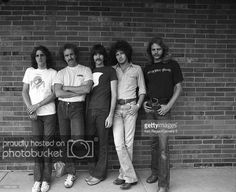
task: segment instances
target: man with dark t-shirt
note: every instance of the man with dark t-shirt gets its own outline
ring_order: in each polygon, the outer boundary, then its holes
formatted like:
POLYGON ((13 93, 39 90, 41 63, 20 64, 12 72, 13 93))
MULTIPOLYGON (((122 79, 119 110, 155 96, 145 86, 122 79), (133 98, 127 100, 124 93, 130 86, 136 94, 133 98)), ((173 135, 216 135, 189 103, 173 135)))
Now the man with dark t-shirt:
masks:
POLYGON ((93 86, 92 90, 90 94, 87 108, 86 127, 86 135, 91 136, 98 136, 99 142, 98 151, 95 151, 95 165, 92 167, 90 167, 90 176, 85 179, 88 185, 93 185, 97 184, 106 178, 108 161, 108 135, 109 129, 112 125, 113 121, 114 110, 116 105, 117 93, 117 79, 116 72, 111 66, 107 66, 107 56, 106 49, 101 44, 97 44, 92 47, 91 53, 91 61, 93 73, 93 86))
MULTIPOLYGON (((148 120, 157 120, 157 122, 167 122, 172 118, 170 113, 171 109, 180 95, 182 88, 181 83, 183 79, 182 73, 179 65, 176 61, 169 59, 168 48, 163 42, 162 38, 157 37, 152 39, 149 43, 147 48, 147 52, 150 57, 152 62, 151 65, 147 65, 144 70, 145 81, 146 81, 148 101, 144 101, 144 107, 146 114, 148 120)), ((158 135, 152 137, 151 169, 152 173, 150 177, 147 178, 146 183, 155 183, 158 179, 158 187, 157 192, 167 192, 169 187, 169 182, 170 174, 169 163, 168 140, 168 133, 161 129, 158 135)))

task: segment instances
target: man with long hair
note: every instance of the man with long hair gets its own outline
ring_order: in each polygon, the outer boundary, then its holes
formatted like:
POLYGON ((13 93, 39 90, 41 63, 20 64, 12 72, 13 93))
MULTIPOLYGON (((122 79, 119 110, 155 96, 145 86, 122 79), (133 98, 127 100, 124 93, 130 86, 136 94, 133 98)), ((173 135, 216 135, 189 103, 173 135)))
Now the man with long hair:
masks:
MULTIPOLYGON (((168 122, 171 118, 170 112, 173 106, 177 100, 181 93, 182 88, 181 83, 183 79, 182 73, 178 63, 170 58, 169 50, 167 46, 160 37, 154 37, 149 43, 147 47, 147 52, 151 60, 151 64, 146 66, 144 70, 145 81, 146 81, 148 101, 144 101, 144 107, 146 114, 148 120, 157 120, 157 123, 163 121, 168 122)), ((158 179, 158 188, 157 192, 167 192, 169 187, 170 172, 169 163, 168 140, 168 133, 163 130, 159 130, 159 134, 152 137, 151 169, 152 173, 150 177, 147 178, 146 183, 155 183, 158 179)))
MULTIPOLYGON (((31 120, 32 124, 32 130, 34 141, 40 143, 49 142, 54 139, 55 131, 56 120, 55 97, 53 83, 55 77, 57 73, 52 67, 53 63, 50 51, 44 46, 38 46, 33 49, 31 56, 31 67, 26 70, 23 80, 23 88, 22 92, 23 100, 27 108, 27 112, 31 120)), ((35 157, 34 176, 34 180, 35 182, 32 188, 32 192, 38 192, 40 191, 45 192, 49 190, 50 186, 50 182, 52 170, 52 160, 50 157, 46 157, 42 155, 41 157, 35 157)), ((39 153, 47 150, 51 147, 43 146, 36 147, 36 149, 39 153)))
MULTIPOLYGON (((75 163, 76 159, 72 157, 74 153, 70 156, 67 154, 71 151, 67 151, 67 145, 72 142, 80 139, 84 139, 84 103, 86 94, 90 92, 93 83, 92 78, 92 73, 89 67, 84 66, 78 63, 79 54, 79 50, 77 46, 73 44, 65 44, 60 50, 60 55, 63 60, 69 65, 58 72, 57 76, 55 80, 55 93, 59 100, 58 107, 58 115, 60 134, 61 139, 66 145, 62 147, 63 156, 63 160, 65 164, 65 170, 68 174, 64 184, 65 187, 68 188, 72 187, 74 182, 76 179, 76 170, 75 163)), ((73 144, 77 147, 76 142, 73 144)), ((72 149, 69 146, 68 149, 72 149)))
POLYGON ((112 182, 117 185, 121 185, 121 189, 125 190, 131 188, 131 186, 137 183, 138 179, 136 174, 132 163, 133 157, 133 146, 135 130, 136 120, 138 115, 138 111, 144 99, 146 92, 144 79, 142 70, 140 66, 132 63, 132 48, 129 43, 123 40, 120 40, 113 44, 110 51, 111 61, 115 62, 114 68, 116 71, 118 79, 118 88, 117 105, 115 111, 113 126, 113 133, 114 141, 120 165, 119 175, 117 179, 112 182), (137 92, 135 91, 139 88, 138 94, 138 98, 136 98, 137 92))
POLYGON ((88 185, 93 185, 97 184, 106 178, 107 173, 108 159, 108 137, 109 129, 113 123, 113 119, 117 96, 117 79, 116 72, 112 66, 108 66, 108 58, 106 50, 104 46, 100 44, 97 44, 92 47, 91 54, 91 61, 93 76, 93 87, 88 99, 86 123, 86 134, 92 138, 97 135, 99 144, 95 148, 95 165, 90 167, 90 177, 85 179, 88 185))

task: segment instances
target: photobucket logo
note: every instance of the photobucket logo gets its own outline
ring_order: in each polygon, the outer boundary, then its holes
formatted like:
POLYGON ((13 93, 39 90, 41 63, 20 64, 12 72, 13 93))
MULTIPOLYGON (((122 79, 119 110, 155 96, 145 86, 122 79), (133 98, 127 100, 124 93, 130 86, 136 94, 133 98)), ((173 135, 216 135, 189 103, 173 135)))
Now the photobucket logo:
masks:
POLYGON ((53 140, 47 141, 35 140, 34 136, 28 137, 22 137, 18 136, 12 137, 6 136, 4 137, 3 137, 1 154, 0 155, 2 160, 6 162, 20 162, 31 161, 35 158, 42 158, 40 157, 47 158, 62 158, 63 156, 62 148, 65 146, 65 143, 61 141, 57 141, 53 140))
POLYGON ((9 148, 8 149, 3 151, 2 155, 2 159, 13 158, 31 158, 42 157, 53 158, 57 158, 62 157, 62 152, 61 150, 55 151, 48 149, 44 151, 37 151, 32 148, 29 150, 23 150, 25 149, 19 150, 13 150, 9 148))

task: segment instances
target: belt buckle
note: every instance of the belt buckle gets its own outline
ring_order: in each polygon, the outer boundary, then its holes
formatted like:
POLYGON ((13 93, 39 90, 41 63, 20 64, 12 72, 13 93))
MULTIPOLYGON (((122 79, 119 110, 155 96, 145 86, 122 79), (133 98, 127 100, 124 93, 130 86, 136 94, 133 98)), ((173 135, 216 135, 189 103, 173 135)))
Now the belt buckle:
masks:
POLYGON ((151 103, 154 105, 159 103, 159 100, 156 98, 151 98, 151 103))
POLYGON ((162 107, 161 106, 158 99, 156 98, 151 98, 149 102, 148 101, 148 105, 154 109, 154 110, 158 110, 162 107))
POLYGON ((122 105, 123 105, 124 101, 123 99, 118 99, 117 102, 117 104, 122 105))

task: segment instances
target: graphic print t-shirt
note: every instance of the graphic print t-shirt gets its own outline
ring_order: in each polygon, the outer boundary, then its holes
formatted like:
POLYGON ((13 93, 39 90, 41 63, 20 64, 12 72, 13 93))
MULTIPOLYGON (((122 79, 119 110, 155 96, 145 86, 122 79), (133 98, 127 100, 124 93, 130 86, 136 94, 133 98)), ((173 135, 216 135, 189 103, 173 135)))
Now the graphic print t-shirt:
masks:
POLYGON ((111 94, 111 89, 110 82, 114 80, 117 80, 116 72, 113 67, 108 66, 107 67, 95 68, 93 72, 93 79, 94 85, 93 83, 93 88, 90 94, 89 107, 89 108, 102 109, 108 109, 110 108, 111 94))
MULTIPOLYGON (((57 72, 53 69, 35 69, 31 67, 26 70, 23 80, 24 83, 29 84, 29 93, 30 99, 32 104, 36 104, 40 102, 52 94, 52 92, 51 88, 53 84, 54 79, 56 76, 57 72)), ((55 104, 56 103, 52 102, 50 103, 45 105, 41 107, 36 111, 37 115, 49 115, 54 114, 56 113, 55 108, 55 104)))
POLYGON ((172 60, 171 60, 166 63, 162 63, 147 65, 144 70, 144 75, 146 83, 148 90, 148 96, 151 98, 164 98, 169 99, 173 96, 174 86, 178 83, 183 81, 183 76, 179 65, 176 61, 172 60))

